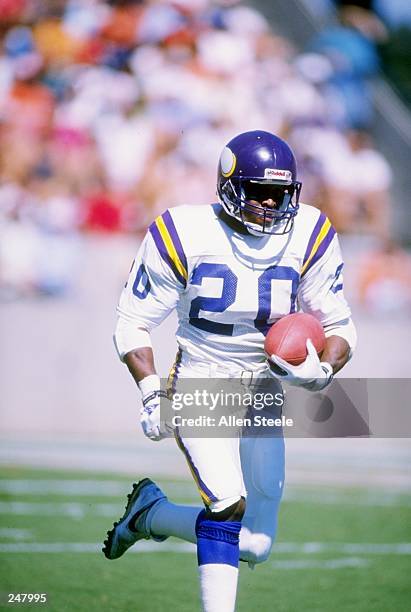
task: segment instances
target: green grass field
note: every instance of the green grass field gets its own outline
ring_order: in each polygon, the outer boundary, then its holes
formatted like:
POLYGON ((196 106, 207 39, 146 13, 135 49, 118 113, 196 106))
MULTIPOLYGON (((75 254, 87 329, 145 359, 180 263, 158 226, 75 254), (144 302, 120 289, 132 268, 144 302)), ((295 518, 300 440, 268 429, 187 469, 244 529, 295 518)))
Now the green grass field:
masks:
MULTIPOLYGON (((116 562, 106 560, 100 550, 106 531, 123 510, 125 495, 130 487, 130 478, 111 475, 3 468, 0 472, 0 576, 1 608, 23 607, 18 604, 6 604, 8 593, 48 593, 47 604, 24 605, 25 609, 46 609, 56 611, 136 611, 161 612, 171 609, 181 612, 200 610, 195 552, 178 541, 169 539, 164 546, 145 541, 116 562)), ((269 560, 252 571, 242 563, 237 608, 239 612, 251 610, 285 612, 393 611, 404 612, 411 610, 411 495, 358 490, 290 488, 281 508, 277 543, 269 560)), ((159 481, 174 502, 197 503, 196 489, 190 481, 159 481)))

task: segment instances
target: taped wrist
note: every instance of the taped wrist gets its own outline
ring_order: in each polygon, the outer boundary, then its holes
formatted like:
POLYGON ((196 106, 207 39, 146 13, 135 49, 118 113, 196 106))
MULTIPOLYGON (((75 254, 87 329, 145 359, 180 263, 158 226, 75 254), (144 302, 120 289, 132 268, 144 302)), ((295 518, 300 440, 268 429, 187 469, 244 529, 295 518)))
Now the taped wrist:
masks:
POLYGON ((161 390, 157 390, 152 392, 145 396, 143 398, 142 402, 144 407, 145 407, 153 400, 160 397, 168 398, 166 392, 161 390))
POLYGON ((161 384, 160 383, 160 378, 157 374, 153 374, 143 378, 142 380, 138 382, 138 386, 142 396, 143 400, 150 394, 156 391, 160 391, 161 384))
POLYGON ((326 362, 320 362, 321 368, 322 368, 326 375, 326 378, 329 379, 330 382, 333 376, 333 369, 330 363, 326 362))

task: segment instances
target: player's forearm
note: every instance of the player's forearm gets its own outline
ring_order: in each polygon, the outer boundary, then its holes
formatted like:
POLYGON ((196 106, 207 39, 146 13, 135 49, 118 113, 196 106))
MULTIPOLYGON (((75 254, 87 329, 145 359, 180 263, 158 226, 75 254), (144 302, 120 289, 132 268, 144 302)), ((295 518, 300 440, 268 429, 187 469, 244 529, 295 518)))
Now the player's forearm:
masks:
POLYGON ((119 316, 116 327, 114 337, 114 341, 119 357, 127 366, 136 383, 139 384, 143 379, 156 374, 150 335, 148 330, 137 326, 127 318, 123 316, 119 316))
POLYGON ((166 397, 165 392, 160 390, 161 382, 159 377, 155 371, 153 353, 151 347, 140 347, 125 354, 123 359, 139 388, 142 398, 142 407, 140 413, 140 420, 145 435, 153 441, 159 441, 164 437, 164 433, 161 429, 160 414, 160 407, 161 397, 166 397))
POLYGON ((350 317, 344 320, 330 324, 324 327, 326 338, 326 343, 325 348, 321 356, 321 360, 328 363, 332 366, 334 374, 340 370, 348 362, 356 348, 357 340, 357 335, 355 325, 350 317))
POLYGON ((350 357, 350 347, 348 343, 344 338, 335 335, 326 338, 326 342, 324 350, 321 356, 321 361, 329 363, 332 366, 334 375, 337 372, 346 364, 350 357))
POLYGON ((142 347, 128 352, 124 357, 124 361, 137 384, 146 377, 156 374, 153 353, 151 347, 142 347))

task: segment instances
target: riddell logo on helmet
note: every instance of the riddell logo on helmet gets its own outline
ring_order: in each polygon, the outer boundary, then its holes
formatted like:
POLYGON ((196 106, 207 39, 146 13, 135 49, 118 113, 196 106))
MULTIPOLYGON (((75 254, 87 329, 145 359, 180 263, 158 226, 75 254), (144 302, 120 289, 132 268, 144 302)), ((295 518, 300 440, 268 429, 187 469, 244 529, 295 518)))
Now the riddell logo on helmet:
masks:
POLYGON ((276 169, 266 168, 264 174, 264 178, 267 179, 278 179, 287 180, 287 181, 292 179, 292 175, 290 171, 286 170, 282 170, 276 169))

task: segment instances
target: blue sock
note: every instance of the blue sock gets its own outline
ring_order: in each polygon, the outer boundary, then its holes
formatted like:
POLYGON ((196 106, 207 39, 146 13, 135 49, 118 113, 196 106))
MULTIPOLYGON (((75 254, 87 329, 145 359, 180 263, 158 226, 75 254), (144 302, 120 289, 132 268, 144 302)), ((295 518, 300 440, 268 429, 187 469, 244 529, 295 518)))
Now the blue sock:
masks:
POLYGON ((206 514, 203 510, 199 515, 196 522, 197 550, 201 591, 201 596, 204 612, 215 612, 223 610, 227 612, 234 612, 238 577, 239 549, 239 535, 241 526, 241 522, 220 522, 206 519, 206 514))
POLYGON ((227 564, 238 568, 239 556, 239 535, 241 527, 241 522, 233 521, 220 522, 207 519, 205 511, 202 511, 199 515, 196 522, 197 548, 198 565, 203 565, 211 563, 227 564))

